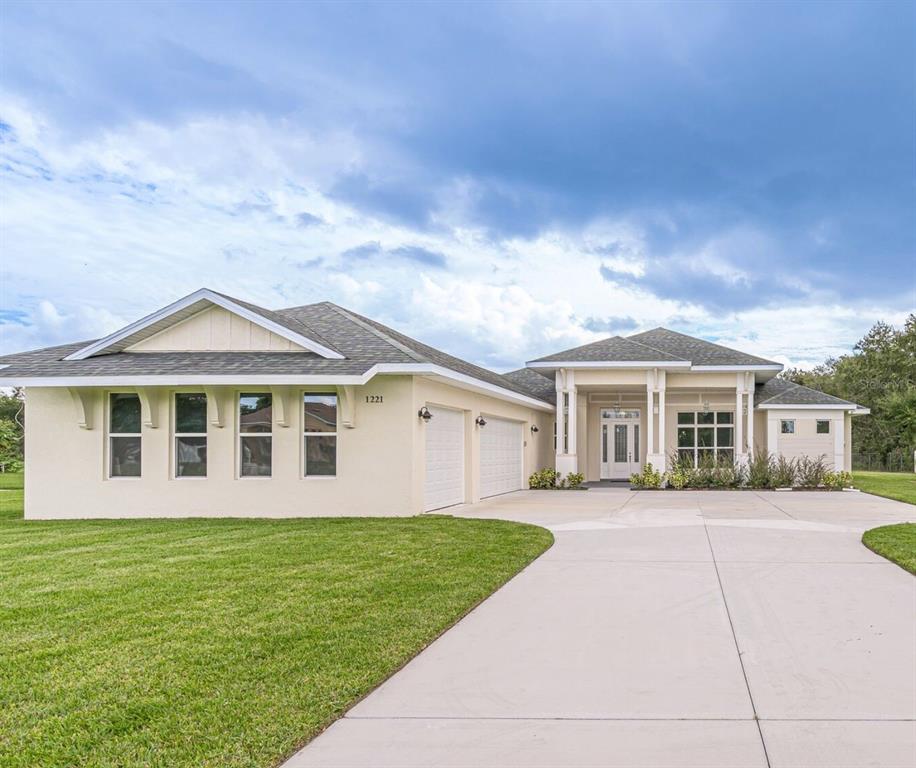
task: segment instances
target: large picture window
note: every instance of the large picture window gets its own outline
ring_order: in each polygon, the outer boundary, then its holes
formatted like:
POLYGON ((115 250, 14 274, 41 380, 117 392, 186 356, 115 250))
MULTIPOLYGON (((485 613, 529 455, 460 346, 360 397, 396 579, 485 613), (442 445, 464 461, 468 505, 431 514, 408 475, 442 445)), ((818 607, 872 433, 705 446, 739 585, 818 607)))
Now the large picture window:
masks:
POLYGON ((241 393, 239 399, 240 477, 270 477, 272 472, 272 395, 268 393, 241 393))
POLYGON ((701 412, 677 412, 677 451, 679 459, 692 462, 693 466, 699 466, 700 462, 712 458, 716 463, 727 464, 734 464, 734 412, 701 412))
POLYGON ((303 397, 304 423, 304 473, 306 477, 321 476, 335 476, 337 471, 337 395, 333 393, 305 393, 303 397))
POLYGON ((141 406, 138 394, 118 393, 111 393, 109 400, 109 477, 141 477, 141 406))
POLYGON ((177 393, 175 397, 175 469, 176 477, 207 477, 207 399, 204 393, 177 393))

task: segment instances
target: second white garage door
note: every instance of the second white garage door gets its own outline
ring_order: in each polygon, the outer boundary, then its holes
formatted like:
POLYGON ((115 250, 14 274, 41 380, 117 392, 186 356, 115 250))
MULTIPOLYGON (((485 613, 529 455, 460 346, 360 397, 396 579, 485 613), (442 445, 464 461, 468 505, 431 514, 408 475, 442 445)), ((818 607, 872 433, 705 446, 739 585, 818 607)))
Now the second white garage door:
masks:
POLYGON ((429 405, 432 417, 424 426, 426 439, 425 454, 426 465, 424 510, 429 511, 463 503, 465 499, 465 483, 464 466, 465 456, 464 433, 464 412, 429 405))
POLYGON ((523 423, 488 417, 486 425, 480 428, 480 496, 483 498, 522 489, 523 485, 523 423))

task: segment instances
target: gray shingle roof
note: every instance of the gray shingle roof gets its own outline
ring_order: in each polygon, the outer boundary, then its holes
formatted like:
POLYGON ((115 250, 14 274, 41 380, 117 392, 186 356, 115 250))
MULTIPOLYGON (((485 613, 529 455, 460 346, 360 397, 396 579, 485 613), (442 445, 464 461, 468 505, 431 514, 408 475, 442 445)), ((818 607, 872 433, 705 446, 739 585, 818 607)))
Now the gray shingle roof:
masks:
POLYGON ((684 358, 678 357, 667 352, 656 349, 620 336, 615 336, 543 357, 531 362, 602 362, 606 361, 623 362, 652 362, 656 361, 683 362, 684 358))
POLYGON ((722 366, 755 365, 780 365, 777 363, 700 339, 663 328, 657 328, 626 337, 615 336, 531 361, 539 363, 548 362, 688 362, 695 366, 716 365, 722 366))
POLYGON ((523 386, 494 372, 447 354, 376 322, 328 302, 271 311, 225 296, 240 305, 288 328, 311 338, 343 355, 345 359, 328 359, 309 351, 125 352, 97 355, 81 360, 62 359, 93 342, 82 342, 9 355, 0 358, 0 378, 104 376, 235 375, 361 375, 378 363, 401 364, 424 363, 433 364, 525 396, 538 397, 523 386))
POLYGON ((693 365, 719 365, 726 366, 749 365, 779 365, 779 363, 739 351, 697 338, 663 328, 657 328, 629 336, 629 340, 638 342, 673 355, 681 359, 689 360, 693 365))
POLYGON ((522 387, 533 396, 552 404, 556 404, 556 390, 554 376, 545 376, 531 368, 524 368, 503 374, 503 378, 507 378, 516 385, 522 387))
POLYGON ((755 390, 755 407, 765 403, 769 405, 846 405, 850 407, 857 407, 856 404, 802 385, 780 378, 773 378, 765 383, 758 385, 755 390))

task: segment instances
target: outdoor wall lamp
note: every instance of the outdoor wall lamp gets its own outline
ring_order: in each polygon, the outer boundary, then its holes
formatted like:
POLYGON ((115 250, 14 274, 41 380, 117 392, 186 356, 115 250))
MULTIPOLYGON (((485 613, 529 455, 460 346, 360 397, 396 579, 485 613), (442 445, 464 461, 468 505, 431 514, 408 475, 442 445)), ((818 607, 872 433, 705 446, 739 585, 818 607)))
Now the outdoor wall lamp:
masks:
POLYGON ((478 416, 475 420, 475 424, 480 427, 484 427, 485 426, 487 422, 486 421, 482 416, 478 416))
POLYGON ((535 434, 540 431, 537 425, 532 425, 531 427, 531 431, 534 435, 535 434))
POLYGON ((418 413, 418 417, 425 422, 429 422, 433 415, 425 405, 419 409, 418 413))

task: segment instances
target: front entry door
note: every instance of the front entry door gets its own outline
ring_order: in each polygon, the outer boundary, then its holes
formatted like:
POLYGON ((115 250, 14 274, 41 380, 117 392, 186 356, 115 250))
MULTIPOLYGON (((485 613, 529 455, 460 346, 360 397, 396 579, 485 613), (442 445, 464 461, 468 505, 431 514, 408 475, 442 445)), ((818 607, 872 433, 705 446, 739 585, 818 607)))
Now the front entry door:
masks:
POLYGON ((640 427, 637 413, 635 418, 601 418, 601 479, 628 479, 630 475, 639 471, 641 467, 640 454, 640 427))

